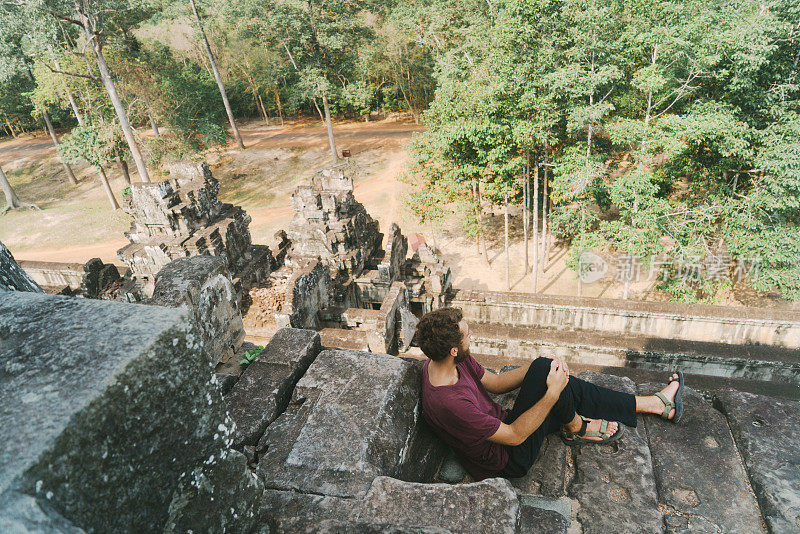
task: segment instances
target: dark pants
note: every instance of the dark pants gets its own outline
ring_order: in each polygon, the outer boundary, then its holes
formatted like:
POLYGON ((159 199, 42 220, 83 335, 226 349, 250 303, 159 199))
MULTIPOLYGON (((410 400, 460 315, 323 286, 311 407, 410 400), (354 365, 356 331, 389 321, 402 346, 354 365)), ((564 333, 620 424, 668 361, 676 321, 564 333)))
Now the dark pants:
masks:
MULTIPOLYGON (((540 426, 521 444, 513 447, 504 445, 509 454, 509 462, 496 476, 515 478, 524 476, 535 460, 546 436, 559 431, 566 424, 573 420, 576 413, 592 419, 603 419, 620 422, 632 427, 636 427, 635 396, 630 394, 619 392, 590 383, 570 375, 567 385, 560 395, 558 400, 540 426)), ((523 380, 513 408, 507 415, 505 423, 510 424, 542 398, 547 390, 546 379, 550 370, 551 358, 538 358, 532 362, 526 375, 523 380)))

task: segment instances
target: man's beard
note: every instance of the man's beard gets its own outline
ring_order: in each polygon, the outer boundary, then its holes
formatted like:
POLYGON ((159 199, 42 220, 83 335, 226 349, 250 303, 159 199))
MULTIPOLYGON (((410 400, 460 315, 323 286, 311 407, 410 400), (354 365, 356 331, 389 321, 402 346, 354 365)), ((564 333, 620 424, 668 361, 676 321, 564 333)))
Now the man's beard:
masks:
POLYGON ((470 353, 469 349, 463 349, 459 347, 458 354, 454 358, 454 363, 458 364, 464 361, 469 358, 470 354, 470 353))

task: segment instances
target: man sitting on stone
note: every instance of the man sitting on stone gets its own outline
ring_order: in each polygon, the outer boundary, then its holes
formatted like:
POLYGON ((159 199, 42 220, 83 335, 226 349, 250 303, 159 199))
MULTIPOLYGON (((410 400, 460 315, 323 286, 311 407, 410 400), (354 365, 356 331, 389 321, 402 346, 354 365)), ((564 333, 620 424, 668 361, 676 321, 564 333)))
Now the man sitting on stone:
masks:
POLYGON ((488 372, 471 357, 469 349, 470 329, 458 308, 442 308, 426 314, 417 325, 416 340, 428 359, 422 366, 422 405, 425 418, 439 436, 455 450, 463 466, 476 481, 495 476, 514 478, 524 476, 533 463, 546 436, 560 431, 562 439, 569 445, 612 442, 622 436, 624 428, 619 422, 635 428, 637 413, 653 413, 677 423, 682 414, 683 375, 679 372, 673 375, 666 388, 653 396, 636 396, 601 387, 569 375, 567 364, 560 358, 538 358, 519 368, 499 374, 488 372), (491 400, 488 393, 504 393, 519 387, 520 391, 510 412, 491 400))

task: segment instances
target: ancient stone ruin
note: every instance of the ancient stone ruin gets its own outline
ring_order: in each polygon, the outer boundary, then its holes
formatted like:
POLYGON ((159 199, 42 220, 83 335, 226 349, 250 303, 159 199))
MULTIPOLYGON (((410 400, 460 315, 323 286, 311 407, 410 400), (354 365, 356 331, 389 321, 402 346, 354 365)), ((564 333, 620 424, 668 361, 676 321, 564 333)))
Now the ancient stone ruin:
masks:
POLYGON ((129 266, 130 279, 121 290, 121 298, 135 302, 152 295, 155 275, 172 260, 183 257, 206 255, 221 257, 229 271, 240 277, 254 276, 254 259, 259 263, 258 267, 269 270, 271 262, 266 256, 264 248, 253 247, 248 227, 251 219, 240 207, 218 201, 219 183, 213 176, 207 164, 179 163, 169 166, 170 178, 161 182, 132 184, 130 195, 126 197, 125 208, 135 219, 130 230, 124 234, 131 242, 117 252, 120 259, 129 266))
MULTIPOLYGON (((703 392, 691 386, 686 392, 684 421, 679 425, 644 416, 617 444, 571 448, 550 435, 531 471, 522 479, 471 481, 447 447, 435 437, 420 415, 420 360, 326 346, 316 330, 281 328, 241 375, 211 374, 222 353, 241 353, 243 330, 231 279, 221 258, 198 256, 173 261, 156 276, 154 295, 149 306, 0 289, 0 393, 5 401, 0 412, 0 529, 4 532, 336 532, 449 533, 684 532, 794 532, 800 516, 800 446, 793 437, 800 414, 800 396, 771 397, 713 385, 703 392)), ((647 394, 660 388, 663 376, 644 373, 637 380, 605 373, 581 373, 583 379, 632 393, 647 394)), ((512 316, 546 312, 519 299, 504 304, 519 308, 512 316)), ((727 318, 705 315, 706 324, 746 332, 727 318)), ((783 318, 782 340, 795 339, 800 323, 783 318)), ((592 312, 608 326, 613 311, 584 310, 583 325, 592 312)), ((661 314, 665 331, 679 323, 679 318, 661 314)), ((473 294, 474 312, 492 305, 473 294)), ((496 399, 509 406, 514 392, 496 399)), ((745 335, 758 335, 754 321, 745 335)), ((700 334, 683 328, 684 338, 700 334)))
POLYGON ((279 327, 318 328, 326 341, 337 341, 335 345, 396 354, 410 347, 417 320, 415 315, 443 306, 451 287, 451 272, 427 245, 423 245, 408 259, 408 242, 395 223, 391 226, 385 250, 382 246, 383 236, 379 227, 353 195, 352 168, 348 163, 324 169, 312 177, 310 184, 298 186, 291 198, 295 214, 285 234, 279 234, 281 252, 285 250, 281 266, 262 282, 249 291, 249 307, 245 319, 249 332, 268 339, 279 327))
MULTIPOLYGON (((25 263, 26 274, 0 244, 0 449, 0 532, 287 532, 491 533, 796 532, 800 527, 800 446, 795 438, 800 410, 800 312, 463 290, 452 286, 449 267, 424 243, 410 254, 408 241, 394 224, 385 236, 353 195, 351 169, 345 165, 321 172, 294 194, 295 219, 269 246, 250 244, 246 213, 216 201, 216 181, 205 166, 177 168, 167 181, 134 191, 129 210, 141 210, 133 231, 142 246, 122 249, 140 255, 121 273, 96 259, 83 264, 25 263), (417 315, 445 304, 460 307, 470 324, 472 355, 489 369, 502 370, 540 356, 562 355, 581 378, 630 393, 649 394, 661 388, 667 371, 676 367, 688 372, 684 419, 678 426, 647 415, 612 445, 571 448, 549 435, 532 470, 521 479, 472 481, 452 453, 426 426, 419 410, 421 351, 412 345, 417 315), (240 363, 249 350, 254 357, 248 365, 240 363), (140 303, 103 301, 119 297, 140 303)), ((496 398, 510 408, 516 391, 496 398)))

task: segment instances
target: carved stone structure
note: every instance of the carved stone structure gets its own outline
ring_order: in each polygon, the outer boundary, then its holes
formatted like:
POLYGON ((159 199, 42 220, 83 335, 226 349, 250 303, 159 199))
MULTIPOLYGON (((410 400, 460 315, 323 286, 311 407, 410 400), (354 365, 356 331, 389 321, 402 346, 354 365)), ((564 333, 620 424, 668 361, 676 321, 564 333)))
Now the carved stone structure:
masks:
POLYGON ((353 195, 352 166, 346 163, 322 170, 313 177, 310 184, 299 186, 292 196, 292 205, 296 213, 286 233, 280 236, 284 245, 288 240, 283 267, 272 274, 269 281, 252 290, 249 326, 267 337, 279 327, 320 328, 330 336, 333 329, 346 331, 333 333, 341 347, 342 337, 352 337, 344 345, 391 353, 408 350, 417 321, 411 309, 420 314, 442 306, 451 286, 450 271, 427 245, 412 258, 408 258, 408 241, 396 224, 392 224, 385 249, 381 248, 383 236, 379 227, 353 195), (321 276, 317 264, 327 266, 330 277, 321 276), (277 296, 278 291, 285 291, 284 299, 277 296), (328 290, 328 299, 323 296, 323 287, 328 290))
POLYGON ((335 301, 347 301, 357 297, 352 293, 351 281, 363 272, 372 256, 380 250, 382 238, 378 222, 372 219, 362 204, 354 199, 352 177, 346 173, 346 165, 323 169, 311 179, 311 184, 298 186, 292 197, 292 206, 296 213, 286 233, 293 246, 284 263, 291 269, 301 268, 310 260, 319 258, 328 265, 335 285, 335 301))
POLYGON ((213 176, 207 164, 180 163, 170 166, 170 178, 161 182, 132 184, 125 210, 135 218, 131 230, 124 235, 132 242, 118 251, 118 257, 129 266, 133 282, 124 288, 137 299, 152 295, 154 275, 165 265, 176 258, 200 255, 220 256, 231 273, 239 273, 252 261, 254 252, 249 231, 250 218, 240 207, 221 203, 217 198, 219 183, 213 176))

